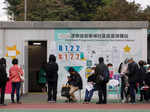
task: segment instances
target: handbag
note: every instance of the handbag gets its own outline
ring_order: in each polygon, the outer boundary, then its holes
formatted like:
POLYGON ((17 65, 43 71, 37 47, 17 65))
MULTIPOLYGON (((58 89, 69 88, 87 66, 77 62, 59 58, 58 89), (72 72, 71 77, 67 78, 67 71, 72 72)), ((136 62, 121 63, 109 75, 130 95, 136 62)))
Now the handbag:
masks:
POLYGON ((70 93, 70 86, 66 85, 67 86, 63 86, 61 90, 61 96, 66 97, 70 96, 69 91, 70 93))
POLYGON ((24 82, 24 77, 20 74, 22 73, 18 72, 19 76, 20 76, 21 82, 24 82))
POLYGON ((97 75, 96 79, 96 83, 100 83, 104 81, 104 77, 101 75, 97 75))

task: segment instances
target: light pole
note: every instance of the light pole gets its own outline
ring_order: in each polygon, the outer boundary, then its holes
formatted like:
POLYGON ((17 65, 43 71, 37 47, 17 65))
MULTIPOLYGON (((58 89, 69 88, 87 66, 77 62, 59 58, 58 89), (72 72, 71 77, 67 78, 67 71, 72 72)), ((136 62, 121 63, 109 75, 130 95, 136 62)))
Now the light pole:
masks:
POLYGON ((24 0, 24 21, 28 20, 27 19, 27 0, 24 0))

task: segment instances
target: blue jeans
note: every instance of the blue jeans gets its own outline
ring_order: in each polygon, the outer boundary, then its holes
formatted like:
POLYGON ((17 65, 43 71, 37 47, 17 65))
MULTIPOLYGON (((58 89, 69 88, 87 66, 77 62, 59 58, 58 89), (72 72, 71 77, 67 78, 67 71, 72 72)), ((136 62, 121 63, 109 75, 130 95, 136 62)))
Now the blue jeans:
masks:
POLYGON ((20 82, 12 82, 12 88, 11 97, 11 101, 14 102, 14 95, 16 89, 16 101, 19 102, 20 90, 20 82))
POLYGON ((94 92, 94 89, 93 89, 89 91, 86 89, 85 96, 85 100, 84 101, 90 102, 94 92))

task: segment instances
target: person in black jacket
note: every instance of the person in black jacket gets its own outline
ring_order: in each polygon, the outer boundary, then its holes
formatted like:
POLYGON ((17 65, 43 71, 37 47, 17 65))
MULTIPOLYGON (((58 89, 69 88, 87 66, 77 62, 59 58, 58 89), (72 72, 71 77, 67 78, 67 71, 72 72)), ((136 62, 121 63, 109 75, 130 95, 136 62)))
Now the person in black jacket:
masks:
POLYGON ((83 84, 82 83, 82 79, 80 75, 77 71, 75 71, 73 67, 70 67, 68 71, 70 74, 68 82, 70 86, 70 93, 69 91, 70 96, 68 98, 70 103, 71 102, 76 102, 76 98, 74 94, 77 90, 82 89, 83 84))
POLYGON ((99 59, 99 63, 100 64, 96 65, 95 74, 97 75, 97 79, 96 80, 99 80, 98 77, 102 77, 104 79, 99 82, 99 81, 96 82, 96 83, 98 91, 99 101, 98 100, 97 104, 106 104, 107 102, 107 89, 106 85, 109 80, 109 71, 107 65, 104 64, 104 60, 103 57, 100 57, 99 59))
POLYGON ((136 99, 136 93, 137 87, 136 86, 138 74, 139 70, 138 65, 133 59, 134 58, 130 58, 128 61, 129 65, 128 63, 128 71, 127 76, 128 74, 128 79, 130 91, 130 95, 131 99, 130 103, 135 103, 136 101, 135 97, 136 99))
POLYGON ((6 84, 8 80, 7 74, 6 71, 6 62, 5 58, 1 58, 0 61, 0 82, 1 94, 0 101, 0 105, 6 105, 4 102, 5 92, 6 84))
POLYGON ((144 67, 144 62, 145 61, 141 60, 137 63, 139 64, 139 69, 137 81, 139 83, 140 93, 140 101, 143 101, 144 97, 144 94, 142 90, 141 89, 144 85, 145 82, 144 82, 146 74, 146 69, 144 67))
POLYGON ((50 55, 49 57, 49 61, 46 65, 45 67, 46 77, 48 85, 48 101, 49 103, 56 102, 57 98, 57 88, 58 74, 58 64, 56 62, 56 57, 54 55, 50 55))

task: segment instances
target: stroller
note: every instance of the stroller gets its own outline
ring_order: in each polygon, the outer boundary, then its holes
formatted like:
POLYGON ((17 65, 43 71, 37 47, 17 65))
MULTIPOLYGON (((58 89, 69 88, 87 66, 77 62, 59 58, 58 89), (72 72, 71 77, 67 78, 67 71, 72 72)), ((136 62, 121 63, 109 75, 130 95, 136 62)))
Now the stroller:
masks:
POLYGON ((141 91, 144 97, 144 100, 148 101, 150 98, 150 87, 146 85, 142 86, 144 87, 141 87, 141 91))

